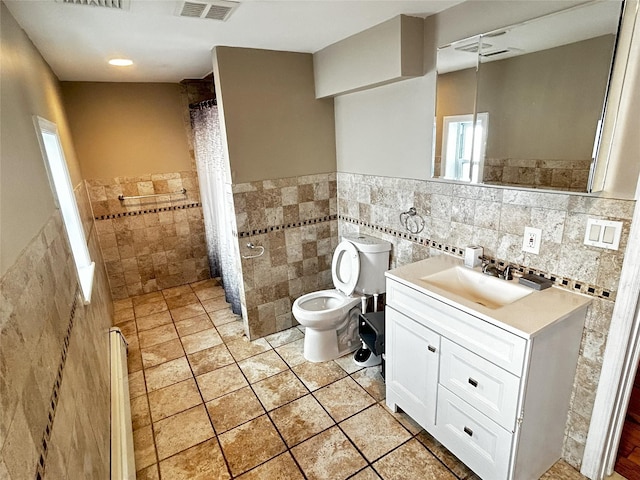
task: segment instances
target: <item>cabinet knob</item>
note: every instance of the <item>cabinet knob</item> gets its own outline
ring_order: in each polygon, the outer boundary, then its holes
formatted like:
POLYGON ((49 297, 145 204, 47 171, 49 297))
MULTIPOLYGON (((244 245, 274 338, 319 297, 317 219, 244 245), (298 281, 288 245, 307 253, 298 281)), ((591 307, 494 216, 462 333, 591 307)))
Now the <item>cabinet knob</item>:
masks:
POLYGON ((477 387, 478 385, 478 381, 472 378, 469 378, 468 381, 468 383, 474 387, 477 387))
POLYGON ((463 429, 464 432, 470 436, 474 435, 473 434, 473 430, 465 426, 463 429))
POLYGON ((429 345, 428 348, 429 351, 432 352, 436 352, 436 347, 435 347, 431 345, 429 345))

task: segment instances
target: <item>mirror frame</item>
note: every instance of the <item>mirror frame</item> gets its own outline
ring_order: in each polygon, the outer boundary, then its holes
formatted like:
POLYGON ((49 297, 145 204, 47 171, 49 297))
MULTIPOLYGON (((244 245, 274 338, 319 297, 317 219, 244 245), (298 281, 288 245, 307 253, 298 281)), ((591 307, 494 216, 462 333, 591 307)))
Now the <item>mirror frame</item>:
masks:
MULTIPOLYGON (((612 147, 619 118, 625 81, 630 59, 631 49, 636 20, 640 14, 640 0, 621 0, 621 7, 620 22, 615 42, 615 48, 609 73, 609 80, 604 98, 602 120, 597 133, 594 137, 594 152, 587 185, 584 190, 576 191, 548 188, 537 188, 512 184, 498 184, 449 179, 434 175, 437 135, 442 133, 436 131, 436 118, 434 110, 434 119, 432 141, 432 154, 430 160, 430 180, 439 182, 469 184, 543 192, 565 193, 582 195, 601 192, 605 190, 608 168, 610 163, 612 147), (597 151, 595 148, 597 140, 597 151)), ((454 44, 480 38, 484 36, 553 15, 594 3, 599 0, 589 2, 517 22, 509 25, 491 29, 482 33, 476 33, 438 46, 435 50, 454 44)), ((437 72, 436 70, 435 93, 434 108, 437 108, 437 72)))
POLYGON ((626 76, 628 69, 634 32, 640 9, 640 0, 623 0, 623 7, 611 74, 603 115, 597 154, 590 173, 587 193, 597 193, 605 190, 608 169, 610 164, 613 142, 619 117, 626 76))

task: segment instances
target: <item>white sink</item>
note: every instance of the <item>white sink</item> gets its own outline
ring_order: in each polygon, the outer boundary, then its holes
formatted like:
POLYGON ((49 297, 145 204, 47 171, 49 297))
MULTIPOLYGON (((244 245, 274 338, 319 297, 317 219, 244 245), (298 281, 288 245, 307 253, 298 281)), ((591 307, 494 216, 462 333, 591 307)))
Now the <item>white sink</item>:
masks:
POLYGON ((532 289, 515 283, 481 273, 462 266, 456 266, 421 278, 420 280, 427 284, 475 303, 491 309, 496 309, 512 303, 532 293, 532 289))

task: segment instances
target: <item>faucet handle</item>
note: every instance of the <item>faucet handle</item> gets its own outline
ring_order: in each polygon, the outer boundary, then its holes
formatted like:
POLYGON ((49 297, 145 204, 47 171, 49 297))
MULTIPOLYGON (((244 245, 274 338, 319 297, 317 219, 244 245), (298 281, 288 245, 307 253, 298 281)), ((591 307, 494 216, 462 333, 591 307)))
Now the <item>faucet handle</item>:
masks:
POLYGON ((513 270, 518 268, 511 264, 507 264, 503 269, 501 275, 503 279, 508 280, 512 280, 513 278, 513 270))

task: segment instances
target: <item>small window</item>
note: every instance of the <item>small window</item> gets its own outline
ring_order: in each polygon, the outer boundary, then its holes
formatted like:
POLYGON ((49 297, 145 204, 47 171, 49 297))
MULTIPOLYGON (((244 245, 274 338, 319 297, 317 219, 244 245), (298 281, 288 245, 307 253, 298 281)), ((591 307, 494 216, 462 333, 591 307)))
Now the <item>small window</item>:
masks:
POLYGON ((34 121, 51 187, 58 207, 60 208, 63 220, 68 236, 85 304, 89 304, 91 300, 95 263, 91 260, 84 231, 80 217, 63 150, 60 142, 56 124, 36 116, 34 121))
POLYGON ((482 175, 484 164, 487 132, 488 126, 488 112, 476 114, 476 121, 474 130, 474 114, 447 116, 443 117, 443 168, 444 178, 463 181, 471 181, 475 183, 482 180, 482 175))

